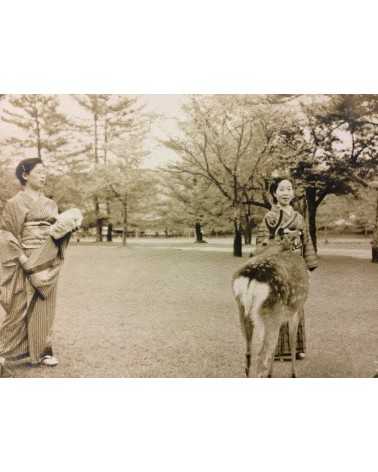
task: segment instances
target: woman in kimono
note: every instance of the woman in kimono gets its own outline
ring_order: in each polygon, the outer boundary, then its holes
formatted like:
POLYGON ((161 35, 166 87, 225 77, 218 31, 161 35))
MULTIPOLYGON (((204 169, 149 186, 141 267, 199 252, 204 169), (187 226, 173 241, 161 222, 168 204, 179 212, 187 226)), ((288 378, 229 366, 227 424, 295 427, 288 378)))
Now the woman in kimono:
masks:
POLYGON ((25 362, 35 365, 41 364, 49 366, 55 366, 59 363, 53 352, 51 336, 55 314, 58 275, 63 261, 63 252, 73 228, 80 223, 76 221, 70 225, 66 226, 59 220, 57 204, 42 193, 46 178, 46 172, 41 159, 34 158, 22 161, 16 168, 16 175, 23 188, 5 204, 0 222, 1 235, 0 243, 1 278, 0 283, 0 303, 7 314, 0 328, 0 368, 7 364, 25 362))
MULTIPOLYGON (((293 186, 290 180, 281 178, 274 180, 270 187, 270 191, 273 201, 273 205, 271 209, 264 217, 262 222, 259 227, 256 242, 258 249, 268 244, 269 240, 275 240, 290 239, 291 251, 301 253, 305 260, 307 267, 310 271, 314 270, 318 265, 318 260, 308 234, 307 228, 302 215, 291 206, 291 203, 294 198, 294 191, 293 186)), ((289 330, 288 323, 284 323, 281 328, 278 343, 276 350, 276 359, 290 359, 289 330)), ((297 344, 297 359, 305 358, 306 344, 304 317, 299 326, 297 344)))

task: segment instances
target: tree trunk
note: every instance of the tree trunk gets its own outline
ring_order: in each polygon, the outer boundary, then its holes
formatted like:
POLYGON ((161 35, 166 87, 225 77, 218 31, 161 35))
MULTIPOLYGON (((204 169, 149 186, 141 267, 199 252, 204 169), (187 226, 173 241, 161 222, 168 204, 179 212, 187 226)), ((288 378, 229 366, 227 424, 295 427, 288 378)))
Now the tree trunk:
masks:
POLYGON ((108 119, 105 119, 104 124, 104 161, 105 167, 107 164, 107 160, 108 142, 108 119))
POLYGON ((236 257, 242 257, 242 233, 240 225, 236 222, 234 222, 234 236, 233 251, 233 255, 236 257))
POLYGON ((108 242, 112 242, 113 238, 113 225, 114 224, 110 223, 111 216, 110 205, 109 199, 107 199, 106 204, 107 215, 108 221, 109 222, 107 226, 107 240, 108 242))
POLYGON ((245 245, 250 245, 252 240, 253 219, 252 210, 252 206, 253 205, 249 204, 248 205, 245 209, 246 210, 244 216, 243 221, 244 219, 244 232, 243 230, 244 235, 244 239, 245 245))
POLYGON ((97 130, 98 122, 98 116, 97 112, 94 112, 93 118, 94 120, 94 156, 96 165, 97 165, 99 161, 98 150, 98 128, 97 130))
POLYGON ((95 212, 96 224, 96 242, 101 242, 103 241, 102 230, 102 220, 100 217, 100 208, 99 204, 98 197, 94 197, 95 212))
POLYGON ((103 241, 102 228, 102 221, 101 219, 97 219, 96 222, 96 242, 101 242, 103 241))
POLYGON ((376 219, 372 243, 372 262, 374 263, 378 263, 378 189, 376 192, 377 199, 376 200, 376 219))
POLYGON ((196 243, 203 243, 203 236, 201 224, 200 222, 196 222, 195 225, 195 229, 196 243))
MULTIPOLYGON (((100 210, 99 201, 97 196, 94 197, 95 205, 96 227, 96 242, 101 242, 103 241, 102 230, 102 221, 100 218, 100 210)), ((93 117, 94 119, 94 154, 96 166, 98 163, 98 148, 97 125, 97 113, 95 112, 93 117)))
POLYGON ((252 240, 252 229, 253 225, 251 221, 247 220, 245 224, 244 233, 244 239, 245 245, 250 245, 252 240))
POLYGON ((112 242, 113 230, 113 225, 112 223, 108 223, 107 230, 107 240, 108 242, 112 242))
POLYGON ((42 159, 42 153, 41 148, 42 150, 41 136, 40 123, 39 121, 38 110, 36 106, 36 126, 37 144, 37 157, 40 159, 42 159))
POLYGON ((317 252, 317 239, 316 216, 317 209, 316 202, 316 189, 313 187, 307 187, 306 190, 306 194, 307 212, 309 232, 316 254, 317 252))
POLYGON ((372 249, 372 262, 374 263, 378 263, 378 245, 374 246, 373 244, 372 249))
POLYGON ((127 195, 126 195, 123 201, 123 226, 122 245, 125 246, 126 246, 127 242, 127 236, 128 216, 128 204, 127 195))

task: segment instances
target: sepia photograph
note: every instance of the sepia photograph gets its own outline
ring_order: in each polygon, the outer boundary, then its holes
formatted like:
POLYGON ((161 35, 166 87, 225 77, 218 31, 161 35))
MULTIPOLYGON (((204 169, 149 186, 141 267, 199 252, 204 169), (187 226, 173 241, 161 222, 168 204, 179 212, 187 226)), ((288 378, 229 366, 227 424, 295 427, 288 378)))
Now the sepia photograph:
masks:
POLYGON ((0 365, 2 377, 173 378, 312 377, 319 378, 372 377, 378 373, 378 335, 376 291, 378 264, 378 95, 366 94, 203 94, 171 95, 63 94, 4 94, 0 97, 1 133, 1 292, 0 365))
POLYGON ((171 472, 254 470, 288 472, 332 470, 373 472, 376 468, 376 441, 378 377, 378 112, 376 44, 376 5, 363 0, 357 4, 311 1, 218 2, 165 0, 32 2, 16 0, 3 4, 1 28, 0 131, 0 469, 17 470, 171 472))

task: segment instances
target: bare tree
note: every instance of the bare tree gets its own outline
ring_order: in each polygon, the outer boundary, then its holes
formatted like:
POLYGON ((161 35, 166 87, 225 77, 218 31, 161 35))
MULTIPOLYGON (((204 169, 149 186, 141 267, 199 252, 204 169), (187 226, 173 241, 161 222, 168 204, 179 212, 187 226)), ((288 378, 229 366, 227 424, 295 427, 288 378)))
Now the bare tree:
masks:
POLYGON ((193 96, 185 108, 186 121, 180 123, 181 135, 165 142, 166 146, 177 152, 181 160, 168 166, 171 172, 183 173, 208 181, 218 189, 221 198, 225 198, 233 209, 234 243, 234 256, 242 256, 242 221, 245 226, 251 225, 253 215, 252 206, 270 208, 271 205, 267 197, 267 176, 277 165, 277 153, 280 143, 280 131, 284 124, 283 117, 255 97, 252 102, 250 97, 240 96, 193 96))

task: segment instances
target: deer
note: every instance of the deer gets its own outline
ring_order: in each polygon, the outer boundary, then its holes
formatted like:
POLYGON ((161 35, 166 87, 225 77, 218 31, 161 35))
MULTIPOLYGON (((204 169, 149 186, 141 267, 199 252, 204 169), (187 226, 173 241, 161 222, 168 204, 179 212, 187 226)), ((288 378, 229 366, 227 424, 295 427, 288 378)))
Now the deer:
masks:
POLYGON ((266 246, 260 249, 233 275, 232 282, 233 294, 238 307, 241 327, 246 343, 246 364, 245 373, 248 378, 251 372, 252 350, 252 338, 257 337, 257 358, 253 365, 253 377, 272 377, 275 351, 281 326, 285 322, 289 322, 289 338, 291 354, 291 374, 293 378, 297 377, 296 368, 296 350, 298 326, 304 314, 304 305, 307 299, 309 290, 309 274, 303 258, 300 254, 291 251, 290 241, 281 241, 271 240, 266 246))

